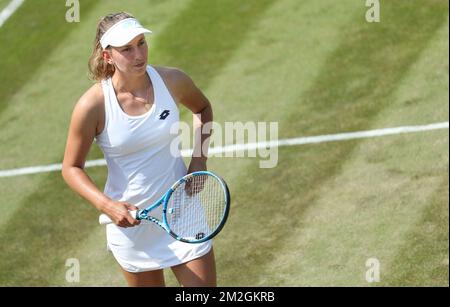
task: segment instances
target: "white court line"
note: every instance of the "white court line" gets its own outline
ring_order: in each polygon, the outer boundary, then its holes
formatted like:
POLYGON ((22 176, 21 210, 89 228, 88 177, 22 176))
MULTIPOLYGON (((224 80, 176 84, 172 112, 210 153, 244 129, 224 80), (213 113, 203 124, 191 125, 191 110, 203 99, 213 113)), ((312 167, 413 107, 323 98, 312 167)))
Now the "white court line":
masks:
POLYGON ((12 0, 0 13, 0 27, 9 19, 19 7, 23 4, 24 0, 12 0))
MULTIPOLYGON (((264 149, 274 147, 292 146, 330 142, 365 138, 378 137, 382 136, 426 131, 442 129, 449 129, 449 122, 443 122, 426 125, 398 127, 356 132, 306 137, 276 140, 276 141, 254 143, 227 145, 228 146, 209 148, 209 155, 233 152, 260 149, 264 149)), ((7 170, 0 171, 0 177, 9 177, 30 174, 42 173, 62 170, 62 164, 53 164, 51 165, 30 167, 7 170)), ((85 162, 85 167, 105 166, 107 162, 103 159, 93 160, 85 162)), ((180 151, 183 157, 189 157, 192 153, 192 149, 180 151)))

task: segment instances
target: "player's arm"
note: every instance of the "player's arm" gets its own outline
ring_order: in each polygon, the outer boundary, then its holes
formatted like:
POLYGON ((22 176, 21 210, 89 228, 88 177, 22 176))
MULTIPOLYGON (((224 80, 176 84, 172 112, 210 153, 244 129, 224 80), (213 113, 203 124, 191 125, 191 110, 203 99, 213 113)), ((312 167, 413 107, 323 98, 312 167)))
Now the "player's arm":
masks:
POLYGON ((68 134, 62 169, 62 175, 67 184, 77 193, 92 204, 99 210, 110 216, 113 221, 118 225, 125 227, 135 225, 139 223, 128 214, 128 210, 134 210, 137 208, 127 203, 113 201, 101 192, 85 171, 84 168, 87 155, 96 134, 99 115, 99 104, 94 101, 96 97, 88 92, 79 100, 74 109, 72 116, 68 134))
POLYGON ((180 70, 176 69, 169 69, 166 72, 168 82, 167 83, 174 98, 177 102, 182 104, 186 107, 193 113, 194 145, 192 158, 188 172, 206 170, 206 164, 209 141, 212 131, 213 112, 210 102, 189 76, 180 70))

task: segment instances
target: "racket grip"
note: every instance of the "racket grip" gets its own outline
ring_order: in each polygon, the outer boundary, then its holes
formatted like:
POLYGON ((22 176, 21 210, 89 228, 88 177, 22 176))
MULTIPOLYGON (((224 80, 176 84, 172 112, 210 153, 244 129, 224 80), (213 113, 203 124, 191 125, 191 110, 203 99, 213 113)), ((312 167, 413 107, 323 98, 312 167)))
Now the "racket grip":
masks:
MULTIPOLYGON (((105 214, 101 214, 99 217, 99 223, 102 225, 111 224, 114 222, 105 214)), ((129 211, 129 213, 135 220, 136 218, 137 211, 135 210, 133 211, 129 211)))

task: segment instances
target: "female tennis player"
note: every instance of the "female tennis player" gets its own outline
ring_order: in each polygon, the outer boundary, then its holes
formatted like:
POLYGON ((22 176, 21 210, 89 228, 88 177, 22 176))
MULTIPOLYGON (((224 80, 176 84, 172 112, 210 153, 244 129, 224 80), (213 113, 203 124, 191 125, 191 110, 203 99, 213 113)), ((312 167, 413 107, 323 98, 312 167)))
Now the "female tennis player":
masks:
POLYGON ((154 223, 136 221, 127 211, 147 206, 157 200, 182 176, 195 171, 206 170, 206 155, 201 149, 201 145, 208 142, 209 134, 202 134, 199 143, 194 145, 195 153, 187 170, 177 147, 172 144, 177 135, 170 133, 171 127, 179 122, 178 104, 182 104, 193 112, 194 130, 213 120, 211 105, 208 100, 185 73, 177 69, 147 65, 148 48, 145 35, 152 32, 144 27, 130 14, 122 12, 104 16, 98 23, 93 52, 89 61, 90 72, 96 83, 82 95, 74 108, 69 129, 62 171, 64 179, 70 187, 99 210, 109 216, 114 223, 107 226, 107 246, 121 267, 129 286, 165 286, 163 269, 170 267, 182 286, 216 286, 215 261, 211 242, 196 244, 183 243, 174 239, 154 223), (101 148, 107 162, 108 172, 107 181, 103 192, 99 190, 84 170, 85 159, 94 140, 101 148))

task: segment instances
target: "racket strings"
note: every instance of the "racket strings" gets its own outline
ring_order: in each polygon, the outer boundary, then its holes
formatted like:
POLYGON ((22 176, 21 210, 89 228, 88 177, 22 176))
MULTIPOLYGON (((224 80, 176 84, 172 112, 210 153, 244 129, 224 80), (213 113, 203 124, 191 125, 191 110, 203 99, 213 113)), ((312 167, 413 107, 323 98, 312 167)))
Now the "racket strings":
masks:
POLYGON ((214 177, 207 175, 198 175, 190 178, 175 189, 169 201, 166 216, 169 227, 177 236, 191 241, 200 240, 207 236, 211 235, 220 225, 224 216, 226 208, 226 201, 224 191, 220 181, 214 177))

